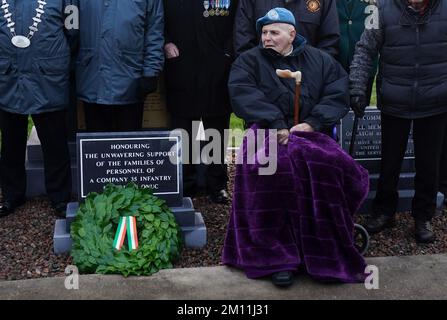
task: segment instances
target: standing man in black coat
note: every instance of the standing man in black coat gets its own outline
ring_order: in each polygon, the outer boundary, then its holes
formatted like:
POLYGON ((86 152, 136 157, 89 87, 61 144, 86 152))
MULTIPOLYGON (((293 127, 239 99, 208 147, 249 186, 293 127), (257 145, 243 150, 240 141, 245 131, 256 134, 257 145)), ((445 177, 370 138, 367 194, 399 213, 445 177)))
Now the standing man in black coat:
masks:
POLYGON ((379 24, 377 29, 366 29, 357 45, 351 68, 350 79, 351 106, 357 114, 362 114, 367 106, 366 90, 374 60, 379 56, 379 72, 377 78, 378 107, 381 112, 381 130, 382 148, 381 169, 377 192, 373 205, 373 214, 366 223, 366 227, 371 234, 395 225, 395 214, 399 198, 397 187, 402 163, 406 149, 410 130, 413 125, 413 134, 416 172, 415 181, 415 193, 412 203, 412 213, 415 223, 415 239, 421 243, 432 243, 435 238, 431 222, 436 206, 436 196, 438 189, 439 167, 443 143, 447 126, 447 58, 445 51, 447 36, 445 32, 438 32, 447 28, 447 7, 444 1, 438 0, 378 0, 379 24))
MULTIPOLYGON (((206 177, 208 194, 215 203, 224 203, 228 202, 227 183, 228 179, 226 166, 224 162, 225 152, 224 130, 228 128, 231 110, 228 94, 227 84, 231 62, 233 58, 232 39, 232 30, 237 1, 231 0, 209 0, 201 1, 187 0, 169 1, 165 0, 165 32, 166 42, 165 46, 166 64, 165 70, 167 99, 167 106, 171 116, 171 127, 187 130, 191 145, 198 132, 193 132, 193 121, 202 121, 205 129, 212 128, 219 131, 221 138, 221 150, 222 154, 220 163, 214 163, 208 164, 206 177)), ((195 194, 197 190, 196 180, 196 170, 193 164, 183 166, 184 186, 184 194, 190 196, 195 194)))
POLYGON ((300 35, 304 36, 309 44, 322 50, 328 53, 334 57, 338 56, 338 50, 340 34, 338 14, 336 4, 336 0, 240 0, 235 20, 234 37, 234 43, 236 56, 251 48, 256 47, 259 43, 259 36, 256 32, 256 20, 261 17, 272 8, 277 7, 284 7, 291 11, 294 15, 297 24, 296 28, 300 35))

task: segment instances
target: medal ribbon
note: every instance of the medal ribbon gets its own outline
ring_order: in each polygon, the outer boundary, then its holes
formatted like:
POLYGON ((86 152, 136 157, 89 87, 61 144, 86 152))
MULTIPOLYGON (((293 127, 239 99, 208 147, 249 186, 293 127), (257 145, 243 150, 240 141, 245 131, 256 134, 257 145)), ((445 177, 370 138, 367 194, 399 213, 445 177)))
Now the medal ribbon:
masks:
POLYGON ((225 15, 228 15, 229 14, 229 10, 228 10, 230 6, 230 0, 222 0, 223 2, 223 6, 225 10, 225 15))

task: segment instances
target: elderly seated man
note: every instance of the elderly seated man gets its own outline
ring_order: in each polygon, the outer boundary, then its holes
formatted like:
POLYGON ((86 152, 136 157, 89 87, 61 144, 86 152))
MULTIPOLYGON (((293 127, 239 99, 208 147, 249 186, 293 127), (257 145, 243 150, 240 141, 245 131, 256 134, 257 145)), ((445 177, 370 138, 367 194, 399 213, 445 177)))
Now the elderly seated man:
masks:
MULTIPOLYGON (((222 263, 243 269, 249 278, 272 276, 272 282, 280 287, 292 284, 294 272, 302 271, 319 280, 330 281, 356 282, 365 280, 365 261, 355 247, 353 237, 354 224, 352 218, 367 195, 369 184, 368 173, 340 148, 332 137, 332 129, 338 120, 347 113, 349 106, 348 77, 342 67, 326 53, 306 44, 306 40, 296 33, 294 16, 285 8, 274 8, 257 21, 258 32, 262 31, 260 46, 243 53, 233 64, 229 81, 229 91, 234 112, 252 126, 250 130, 270 129, 264 131, 266 140, 274 138, 277 149, 277 171, 272 175, 260 175, 258 169, 262 166, 258 161, 253 165, 237 161, 232 211, 223 250, 222 263), (302 71, 302 84, 300 100, 299 124, 294 125, 294 104, 295 80, 277 77, 276 68, 302 71)), ((247 133, 238 157, 249 157, 247 133)))

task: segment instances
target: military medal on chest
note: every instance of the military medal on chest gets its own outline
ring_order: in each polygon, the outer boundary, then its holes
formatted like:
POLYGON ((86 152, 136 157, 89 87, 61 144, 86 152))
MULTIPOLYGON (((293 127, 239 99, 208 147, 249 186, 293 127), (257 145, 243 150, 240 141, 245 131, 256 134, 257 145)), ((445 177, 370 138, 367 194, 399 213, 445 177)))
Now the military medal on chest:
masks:
POLYGON ((229 14, 230 0, 223 0, 224 12, 224 16, 228 16, 229 14))
POLYGON ((25 48, 29 47, 31 43, 31 39, 38 30, 38 25, 41 21, 41 18, 44 13, 44 7, 47 3, 43 0, 37 0, 38 7, 35 9, 36 13, 35 17, 33 17, 33 25, 30 26, 29 29, 30 30, 27 36, 21 35, 17 35, 15 31, 15 23, 12 19, 12 14, 9 10, 9 3, 5 0, 1 0, 1 4, 0 8, 4 10, 4 17, 7 21, 7 26, 10 30, 12 37, 11 41, 14 46, 18 48, 25 48))
POLYGON ((220 0, 219 3, 220 16, 225 16, 227 15, 226 11, 227 12, 225 8, 225 4, 226 0, 220 0))
POLYGON ((203 1, 204 10, 203 15, 206 19, 207 18, 211 16, 228 16, 229 14, 229 9, 231 1, 229 0, 205 0, 206 1, 203 1))
POLYGON ((220 9, 221 1, 219 0, 215 0, 215 4, 216 8, 215 11, 215 15, 218 16, 221 14, 220 9))
POLYGON ((210 2, 208 0, 204 0, 206 1, 203 1, 203 3, 205 11, 204 10, 203 15, 206 19, 207 18, 211 15, 210 14, 208 10, 210 6, 210 2))
POLYGON ((209 15, 212 16, 216 15, 215 14, 215 1, 217 0, 210 0, 210 4, 211 8, 209 11, 209 15))

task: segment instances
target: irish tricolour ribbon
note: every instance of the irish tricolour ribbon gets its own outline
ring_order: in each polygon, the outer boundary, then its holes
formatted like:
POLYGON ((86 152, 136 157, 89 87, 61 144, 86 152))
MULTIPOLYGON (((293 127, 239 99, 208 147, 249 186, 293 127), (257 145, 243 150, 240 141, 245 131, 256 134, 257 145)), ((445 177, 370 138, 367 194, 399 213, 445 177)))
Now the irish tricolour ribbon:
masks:
POLYGON ((117 250, 121 250, 127 233, 129 251, 138 249, 138 240, 136 224, 136 218, 133 216, 126 216, 120 218, 120 220, 113 244, 113 248, 117 250))

